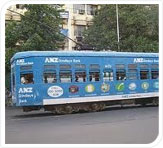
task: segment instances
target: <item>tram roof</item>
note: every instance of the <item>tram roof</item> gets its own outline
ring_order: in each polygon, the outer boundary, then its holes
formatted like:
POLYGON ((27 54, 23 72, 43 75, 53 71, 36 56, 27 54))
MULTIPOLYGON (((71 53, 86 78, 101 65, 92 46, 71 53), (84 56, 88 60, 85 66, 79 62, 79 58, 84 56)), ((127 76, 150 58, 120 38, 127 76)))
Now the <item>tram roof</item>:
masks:
POLYGON ((99 57, 109 57, 107 56, 112 57, 158 57, 158 53, 148 53, 132 52, 114 52, 110 51, 112 52, 102 51, 28 51, 24 52, 19 52, 14 55, 11 60, 12 61, 16 59, 31 57, 49 57, 56 56, 63 57, 61 56, 66 57, 96 57, 96 56, 99 57))

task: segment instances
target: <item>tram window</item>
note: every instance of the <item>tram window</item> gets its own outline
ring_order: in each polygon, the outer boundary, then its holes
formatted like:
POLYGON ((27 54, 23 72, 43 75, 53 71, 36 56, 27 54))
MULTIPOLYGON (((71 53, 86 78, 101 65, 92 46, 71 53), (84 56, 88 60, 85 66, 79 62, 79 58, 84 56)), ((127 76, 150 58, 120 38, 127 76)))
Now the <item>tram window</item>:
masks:
POLYGON ((60 67, 60 69, 71 69, 71 65, 65 64, 61 64, 60 67))
POLYGON ((84 71, 80 71, 82 72, 75 72, 75 82, 86 82, 86 72, 84 71))
POLYGON ((91 64, 90 67, 90 69, 100 69, 100 66, 97 64, 91 64))
POLYGON ((72 82, 72 73, 70 72, 60 72, 60 82, 63 83, 67 83, 72 82))
POLYGON ((128 67, 130 69, 136 69, 137 68, 137 64, 129 64, 128 67))
POLYGON ((107 70, 109 71, 104 71, 103 74, 103 80, 106 81, 113 81, 113 71, 111 70, 107 70))
POLYGON ((56 67, 56 65, 44 65, 44 69, 55 69, 56 67))
POLYGON ((32 69, 32 65, 26 65, 24 66, 20 66, 20 70, 31 70, 32 69))
POLYGON ((54 72, 44 72, 43 77, 43 82, 46 83, 56 83, 57 82, 56 73, 54 72))
POLYGON ((123 70, 119 69, 121 70, 116 70, 116 80, 126 80, 126 74, 125 70, 123 70))
POLYGON ((33 78, 33 73, 27 73, 23 74, 20 74, 21 85, 22 84, 33 84, 34 83, 33 78))
POLYGON ((159 69, 158 64, 152 64, 151 67, 153 69, 158 69, 158 67, 159 69))
POLYGON ((89 72, 89 80, 92 82, 100 81, 100 72, 89 72))
POLYGON ((75 68, 78 69, 85 69, 86 67, 86 65, 82 64, 75 64, 75 68))
POLYGON ((134 80, 138 79, 137 76, 137 69, 129 69, 128 72, 128 79, 130 80, 134 80))
POLYGON ((152 70, 151 73, 151 78, 154 79, 158 79, 159 75, 159 74, 158 70, 152 70))
POLYGON ((146 64, 141 64, 140 67, 142 69, 147 69, 148 67, 148 65, 146 64))
POLYGON ((140 79, 145 80, 143 79, 148 79, 149 77, 149 71, 147 70, 141 70, 140 73, 140 79))
POLYGON ((125 67, 125 65, 123 64, 116 64, 116 69, 124 69, 125 67))

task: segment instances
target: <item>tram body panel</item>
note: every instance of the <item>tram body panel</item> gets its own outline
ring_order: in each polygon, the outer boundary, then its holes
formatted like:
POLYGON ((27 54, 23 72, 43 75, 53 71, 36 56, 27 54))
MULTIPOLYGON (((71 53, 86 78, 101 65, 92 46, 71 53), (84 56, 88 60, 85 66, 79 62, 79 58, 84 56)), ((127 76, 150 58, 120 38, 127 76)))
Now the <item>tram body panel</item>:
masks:
MULTIPOLYGON (((158 96, 158 92, 159 86, 158 78, 154 79, 151 79, 152 76, 157 76, 158 66, 158 56, 150 56, 151 54, 142 57, 130 54, 125 56, 118 55, 118 53, 114 55, 106 55, 92 56, 88 54, 84 56, 81 54, 71 55, 61 54, 61 51, 59 55, 51 54, 39 55, 39 52, 37 52, 33 55, 27 52, 28 56, 24 56, 18 55, 12 61, 12 70, 11 74, 12 88, 12 92, 13 102, 16 103, 16 106, 38 106, 58 104, 73 103, 91 102, 98 101, 121 100, 126 99, 133 99, 143 97, 154 97, 158 96), (31 78, 31 82, 27 84, 23 84, 23 77, 26 77, 31 78), (131 67, 129 70, 129 63, 132 66, 138 65, 135 67, 131 67), (118 78, 119 75, 123 78, 118 78), (141 80, 140 77, 145 77, 141 80), (52 83, 52 78, 55 80, 52 83), (78 81, 77 80, 77 76, 79 76, 78 81), (151 67, 153 64, 153 70, 151 67), (81 74, 83 78, 80 78, 81 74), (14 73, 15 79, 13 76, 14 73)), ((90 54, 94 54, 93 52, 90 54)))

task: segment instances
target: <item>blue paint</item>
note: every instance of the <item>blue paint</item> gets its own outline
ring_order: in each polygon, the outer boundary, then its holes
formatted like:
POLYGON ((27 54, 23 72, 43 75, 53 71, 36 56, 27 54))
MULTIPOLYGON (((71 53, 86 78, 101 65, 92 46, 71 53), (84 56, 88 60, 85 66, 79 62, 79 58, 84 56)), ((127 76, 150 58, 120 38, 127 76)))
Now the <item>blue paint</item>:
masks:
MULTIPOLYGON (((118 95, 134 94, 139 93, 158 92, 158 79, 151 79, 151 64, 158 64, 158 53, 131 53, 107 52, 79 52, 71 51, 73 52, 63 51, 30 51, 28 52, 23 52, 17 53, 11 58, 12 70, 11 75, 15 75, 15 88, 13 85, 14 78, 11 76, 12 92, 13 102, 18 106, 32 106, 43 105, 43 99, 52 99, 67 98, 67 99, 75 97, 95 96, 118 95), (137 64, 137 80, 129 80, 128 78, 125 80, 116 80, 116 64, 124 64, 126 73, 128 77, 128 64, 137 64), (44 83, 43 80, 44 65, 55 65, 55 68, 49 69, 46 71, 54 72, 55 71, 57 79, 57 83, 44 83), (72 82, 68 83, 61 83, 59 80, 59 75, 60 71, 72 72, 72 82), (26 74, 28 73, 33 73, 34 79, 34 84, 21 84, 20 80, 21 74, 26 74), (148 64, 149 67, 144 70, 149 70, 149 79, 145 80, 140 80, 140 64, 148 64), (87 76, 86 82, 75 82, 75 71, 85 71, 87 76), (113 81, 104 82, 103 77, 103 71, 108 70, 106 69, 112 70, 114 75, 113 81), (93 72, 100 71, 100 81, 94 82, 89 81, 89 70, 93 72), (60 64, 69 64, 71 68, 67 70, 60 70, 60 64), (116 87, 119 83, 124 83, 124 89, 118 91, 116 87), (90 70, 90 64, 99 64, 100 68, 98 69, 95 68, 90 70), (28 65, 32 65, 32 68, 30 70, 26 69, 21 70, 20 66, 26 66, 28 65), (86 68, 79 68, 75 69, 75 64, 85 64, 86 68), (148 89, 142 89, 142 83, 149 84, 148 89), (86 86, 94 85, 94 91, 90 86, 89 91, 86 91, 86 86), (69 89, 73 86, 76 86, 75 93, 69 89), (107 86, 110 88, 103 88, 104 90, 101 88, 107 86), (51 94, 52 95, 48 95, 48 89, 51 94), (103 87, 104 83, 109 85, 104 86, 103 87), (51 97, 56 95, 58 97, 51 97), (52 86, 57 86, 53 88, 52 86), (50 88, 51 86, 52 90, 50 88), (62 93, 60 94, 56 93, 62 93)), ((154 69, 158 71, 158 68, 154 69)))

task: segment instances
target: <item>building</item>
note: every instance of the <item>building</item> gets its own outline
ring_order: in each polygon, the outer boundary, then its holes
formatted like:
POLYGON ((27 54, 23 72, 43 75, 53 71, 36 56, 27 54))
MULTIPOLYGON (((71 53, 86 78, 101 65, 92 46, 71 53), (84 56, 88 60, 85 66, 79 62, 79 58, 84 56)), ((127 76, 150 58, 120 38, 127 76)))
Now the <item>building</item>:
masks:
MULTIPOLYGON (((6 9, 5 18, 6 23, 7 22, 13 20, 20 21, 21 19, 20 15, 7 10, 6 9)), ((25 14, 23 13, 27 10, 23 8, 23 5, 17 4, 18 5, 13 5, 8 8, 10 10, 17 12, 21 14, 25 14)))
MULTIPOLYGON (((64 22, 63 29, 67 29, 68 37, 69 37, 75 41, 79 43, 81 43, 83 39, 82 34, 85 29, 89 27, 93 23, 92 20, 94 16, 95 14, 96 16, 96 10, 98 9, 98 5, 84 4, 76 4, 70 5, 72 4, 66 4, 65 6, 64 4, 65 12, 69 13, 67 14, 68 18, 64 18, 64 22)), ((68 40, 66 44, 65 45, 65 49, 74 50, 78 49, 77 48, 77 44, 71 40, 68 40)))
MULTIPOLYGON (((99 9, 100 6, 96 4, 65 4, 62 8, 66 10, 64 12, 60 14, 62 19, 63 19, 63 23, 61 31, 61 33, 68 37, 68 38, 65 39, 65 44, 63 48, 65 50, 77 50, 79 46, 82 42, 83 38, 82 34, 84 30, 88 28, 93 23, 92 20, 93 18, 96 14, 96 10, 99 9), (68 39, 69 38, 71 39, 68 39)), ((20 15, 18 14, 13 13, 9 11, 7 11, 6 14, 6 21, 15 20, 20 21, 20 15)), ((21 5, 17 4, 19 5, 10 6, 9 9, 17 12, 22 14, 26 11, 23 7, 23 5, 21 5)))

